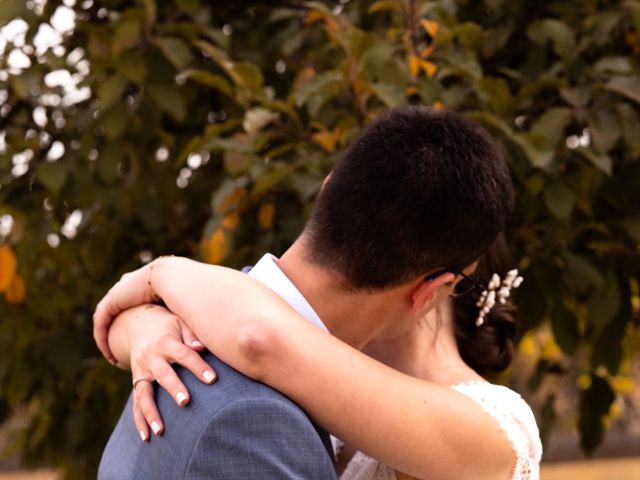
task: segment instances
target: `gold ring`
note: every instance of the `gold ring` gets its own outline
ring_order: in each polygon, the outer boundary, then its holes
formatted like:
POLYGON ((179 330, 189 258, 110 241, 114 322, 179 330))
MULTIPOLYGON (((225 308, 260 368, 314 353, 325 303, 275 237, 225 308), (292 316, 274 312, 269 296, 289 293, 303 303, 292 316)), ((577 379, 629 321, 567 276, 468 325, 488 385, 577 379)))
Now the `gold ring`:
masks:
POLYGON ((147 381, 151 384, 154 380, 148 377, 140 377, 138 378, 134 378, 132 382, 133 387, 135 390, 136 385, 141 382, 143 381, 147 381))

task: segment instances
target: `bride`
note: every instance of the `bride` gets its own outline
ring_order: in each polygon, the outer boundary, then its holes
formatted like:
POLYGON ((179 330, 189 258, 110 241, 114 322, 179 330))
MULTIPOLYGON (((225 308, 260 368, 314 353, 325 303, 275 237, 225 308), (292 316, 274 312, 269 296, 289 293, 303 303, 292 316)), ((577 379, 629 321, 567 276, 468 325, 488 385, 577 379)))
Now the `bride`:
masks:
POLYGON ((162 419, 154 404, 152 380, 157 380, 182 406, 188 402, 188 393, 169 363, 180 363, 208 384, 214 379, 211 367, 195 352, 205 346, 225 362, 250 377, 267 384, 295 400, 318 424, 337 437, 338 467, 342 480, 433 478, 444 479, 538 479, 542 448, 532 411, 519 395, 506 387, 490 384, 481 375, 504 370, 511 362, 514 307, 506 301, 510 289, 522 281, 511 272, 504 275, 504 245, 498 241, 480 261, 476 273, 477 282, 461 272, 453 295, 400 336, 367 344, 362 353, 305 321, 274 293, 243 273, 176 257, 165 257, 124 276, 98 304, 94 318, 94 336, 103 353, 125 367, 130 366, 134 377, 134 415, 139 432, 148 434, 149 424, 156 433, 162 432, 162 419), (491 275, 495 270, 504 277, 496 279, 491 275), (164 302, 167 308, 150 304, 164 302))

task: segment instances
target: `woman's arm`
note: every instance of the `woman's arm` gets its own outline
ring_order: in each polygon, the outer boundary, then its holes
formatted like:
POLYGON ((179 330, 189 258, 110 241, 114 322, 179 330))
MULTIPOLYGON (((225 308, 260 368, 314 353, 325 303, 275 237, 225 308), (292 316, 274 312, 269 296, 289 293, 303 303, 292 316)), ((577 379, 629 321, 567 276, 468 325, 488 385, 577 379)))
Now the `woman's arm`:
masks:
POLYGON ((125 276, 98 305, 95 316, 96 340, 101 341, 100 333, 106 329, 110 318, 123 308, 161 298, 172 312, 187 321, 200 340, 224 361, 255 379, 271 385, 296 401, 323 427, 369 455, 399 470, 421 478, 462 479, 466 478, 507 479, 515 460, 511 447, 492 419, 473 401, 455 391, 404 375, 368 357, 304 321, 287 304, 268 289, 241 273, 180 258, 166 258, 125 276))

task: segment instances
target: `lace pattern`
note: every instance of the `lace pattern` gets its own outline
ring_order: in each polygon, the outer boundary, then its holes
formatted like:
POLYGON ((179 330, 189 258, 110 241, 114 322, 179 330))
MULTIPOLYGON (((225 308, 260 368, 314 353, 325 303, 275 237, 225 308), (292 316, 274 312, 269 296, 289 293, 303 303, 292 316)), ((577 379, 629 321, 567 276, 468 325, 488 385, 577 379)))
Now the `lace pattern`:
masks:
MULTIPOLYGON (((479 403, 486 413, 496 420, 498 428, 504 433, 512 446, 516 459, 516 463, 510 480, 539 480, 539 465, 542 454, 542 448, 537 425, 533 414, 527 403, 515 392, 506 387, 492 384, 484 381, 472 381, 454 385, 449 387, 479 403)), ((394 470, 369 457, 361 452, 357 452, 341 475, 339 480, 397 480, 394 470)), ((342 447, 342 442, 332 437, 334 448, 337 455, 342 447)))
POLYGON ((475 381, 462 383, 451 386, 452 389, 476 401, 485 411, 489 415, 496 420, 499 429, 503 431, 512 446, 516 458, 516 462, 511 480, 539 480, 539 466, 542 454, 542 448, 538 428, 533 414, 527 403, 514 391, 506 387, 482 381, 475 381))

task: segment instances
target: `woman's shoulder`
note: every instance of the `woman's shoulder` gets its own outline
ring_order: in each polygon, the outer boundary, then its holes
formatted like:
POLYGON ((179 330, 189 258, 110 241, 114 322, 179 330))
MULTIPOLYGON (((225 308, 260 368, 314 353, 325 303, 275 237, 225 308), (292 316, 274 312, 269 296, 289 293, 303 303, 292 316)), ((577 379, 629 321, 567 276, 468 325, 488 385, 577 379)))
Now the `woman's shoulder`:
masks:
POLYGON ((542 454, 542 446, 538 427, 533 413, 530 407, 518 393, 507 387, 490 383, 485 381, 472 381, 450 385, 452 389, 474 400, 492 417, 496 420, 499 429, 503 431, 511 443, 518 458, 516 470, 527 472, 520 476, 514 476, 514 478, 537 478, 538 472, 538 467, 542 454))

